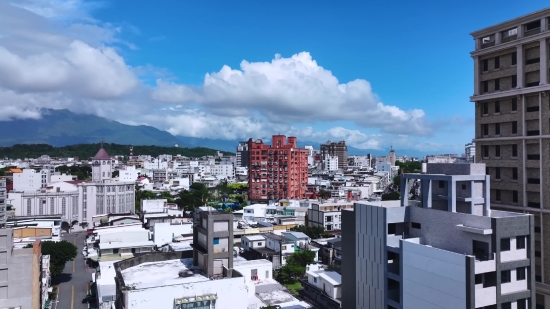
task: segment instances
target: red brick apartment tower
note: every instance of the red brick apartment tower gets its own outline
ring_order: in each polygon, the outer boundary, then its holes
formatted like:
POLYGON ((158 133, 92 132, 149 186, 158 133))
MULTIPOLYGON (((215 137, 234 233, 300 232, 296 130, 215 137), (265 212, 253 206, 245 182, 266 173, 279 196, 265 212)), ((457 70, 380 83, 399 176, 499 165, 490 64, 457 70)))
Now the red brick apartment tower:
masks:
POLYGON ((257 140, 249 139, 248 143, 249 151, 249 200, 254 201, 259 201, 278 200, 286 198, 294 199, 305 198, 308 176, 307 149, 298 149, 296 137, 287 137, 283 135, 274 135, 272 138, 272 145, 265 145, 262 140, 257 140))

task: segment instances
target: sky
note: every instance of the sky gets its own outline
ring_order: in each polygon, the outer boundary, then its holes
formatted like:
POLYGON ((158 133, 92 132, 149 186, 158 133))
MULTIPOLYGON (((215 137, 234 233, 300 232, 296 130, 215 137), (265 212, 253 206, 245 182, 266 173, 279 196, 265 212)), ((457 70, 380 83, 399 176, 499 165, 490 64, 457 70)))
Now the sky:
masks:
POLYGON ((0 0, 0 121, 41 117, 42 108, 65 109, 80 113, 90 113, 132 125, 150 125, 175 135, 236 140, 267 138, 274 134, 296 135, 299 140, 320 142, 345 140, 347 144, 362 149, 407 149, 431 153, 464 153, 464 146, 474 137, 474 104, 468 101, 473 91, 473 63, 469 53, 475 48, 470 32, 544 8, 544 1, 499 1, 498 7, 491 1, 394 1, 390 3, 367 1, 283 0, 279 1, 243 0, 239 1, 125 0, 0 0))

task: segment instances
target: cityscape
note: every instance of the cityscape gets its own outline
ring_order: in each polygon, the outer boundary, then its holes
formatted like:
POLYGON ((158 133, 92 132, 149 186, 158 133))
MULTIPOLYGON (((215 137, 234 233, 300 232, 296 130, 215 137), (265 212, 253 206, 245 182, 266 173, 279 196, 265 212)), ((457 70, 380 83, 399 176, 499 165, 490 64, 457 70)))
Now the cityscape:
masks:
MULTIPOLYGON (((305 51, 286 58, 278 53, 271 62, 242 61, 239 71, 225 65, 219 72, 207 73, 202 86, 192 85, 160 67, 131 65, 127 50, 141 49, 120 36, 125 31, 138 36, 145 32, 129 23, 111 24, 91 16, 105 4, 80 1, 28 1, 0 4, 0 100, 11 98, 12 105, 2 105, 0 148, 0 308, 37 309, 149 309, 161 308, 234 309, 550 309, 550 216, 550 98, 550 7, 498 19, 489 19, 466 34, 473 40, 468 54, 460 56, 474 62, 467 70, 473 78, 467 87, 466 108, 474 111, 471 123, 460 115, 435 121, 430 111, 383 104, 367 80, 359 79, 343 84, 305 51), (142 106, 145 96, 158 104, 153 112, 142 106), (99 71, 106 75, 85 82, 99 71), (69 44, 61 60, 55 57, 69 44), (28 68, 26 73, 16 72, 17 66, 28 68), (63 105, 70 100, 78 109, 63 105), (103 46, 91 44, 95 37, 103 46)), ((167 36, 147 36, 149 44, 161 44, 167 36)))

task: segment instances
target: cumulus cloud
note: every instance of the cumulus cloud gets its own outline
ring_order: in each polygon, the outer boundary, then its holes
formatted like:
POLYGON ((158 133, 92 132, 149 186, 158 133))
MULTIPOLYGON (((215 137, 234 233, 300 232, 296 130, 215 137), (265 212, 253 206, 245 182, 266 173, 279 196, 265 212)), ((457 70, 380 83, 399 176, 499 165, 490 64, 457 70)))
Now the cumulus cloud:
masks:
POLYGON ((278 55, 270 62, 254 62, 242 61, 239 69, 233 69, 226 65, 218 72, 206 74, 203 84, 198 87, 157 80, 157 86, 152 95, 155 100, 177 104, 194 103, 199 104, 206 109, 222 114, 229 110, 242 110, 242 116, 255 110, 272 122, 281 123, 350 120, 364 127, 375 127, 390 133, 400 133, 404 132, 417 135, 430 135, 432 130, 425 123, 425 112, 419 109, 407 111, 381 102, 373 92, 370 83, 362 78, 341 84, 332 72, 318 65, 308 52, 302 52, 287 58, 278 55))

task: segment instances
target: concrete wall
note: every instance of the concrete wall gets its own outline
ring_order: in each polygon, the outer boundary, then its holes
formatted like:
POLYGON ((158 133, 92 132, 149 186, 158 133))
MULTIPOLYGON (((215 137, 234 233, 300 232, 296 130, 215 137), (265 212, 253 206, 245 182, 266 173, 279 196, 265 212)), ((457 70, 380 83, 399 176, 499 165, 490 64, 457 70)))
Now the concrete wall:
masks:
POLYGON ((427 244, 440 249, 463 254, 473 254, 473 240, 485 242, 492 246, 492 239, 491 235, 483 235, 464 232, 455 226, 461 224, 471 227, 487 229, 491 229, 491 218, 473 215, 458 213, 453 213, 445 211, 415 207, 410 207, 410 222, 421 223, 421 229, 409 227, 410 237, 422 237, 427 244))
POLYGON ((382 207, 378 207, 366 205, 356 204, 355 213, 355 223, 357 236, 356 243, 357 258, 355 260, 355 270, 357 273, 355 294, 357 295, 355 308, 360 309, 372 309, 385 308, 386 290, 386 263, 387 259, 386 244, 387 227, 386 218, 386 209, 382 207))
POLYGON ((153 227, 153 239, 156 245, 163 245, 172 242, 173 236, 179 236, 183 234, 192 234, 192 224, 175 224, 173 225, 169 223, 156 223, 153 227))
POLYGON ((452 309, 462 309, 466 308, 466 260, 464 255, 429 247, 415 243, 411 241, 402 241, 403 281, 403 309, 431 308, 452 309))

